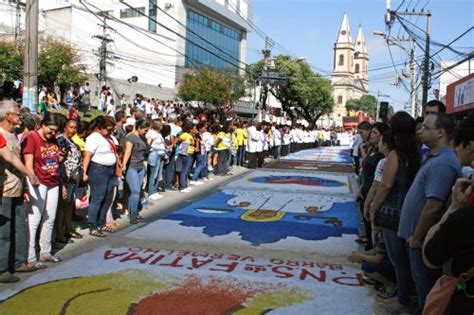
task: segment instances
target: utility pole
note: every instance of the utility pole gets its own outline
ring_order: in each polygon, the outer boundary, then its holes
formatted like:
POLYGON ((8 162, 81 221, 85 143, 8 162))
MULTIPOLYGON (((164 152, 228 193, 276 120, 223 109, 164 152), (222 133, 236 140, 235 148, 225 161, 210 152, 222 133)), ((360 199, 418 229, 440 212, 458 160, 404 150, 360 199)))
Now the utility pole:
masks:
MULTIPOLYGON (((260 106, 258 110, 258 114, 257 117, 258 121, 262 121, 265 117, 266 113, 266 104, 268 96, 268 91, 269 91, 267 82, 265 80, 261 81, 263 89, 263 96, 261 91, 260 101, 260 106)), ((265 36, 265 47, 262 51, 262 52, 264 59, 264 69, 265 77, 270 67, 269 60, 271 56, 271 50, 274 44, 273 40, 267 36, 266 38, 265 36)))
POLYGON ((416 89, 417 85, 416 83, 417 79, 416 64, 416 54, 415 43, 413 43, 413 46, 410 52, 411 61, 410 62, 411 84, 411 116, 415 118, 419 116, 417 102, 417 93, 416 89))
POLYGON ((26 2, 26 14, 25 18, 26 22, 25 39, 24 70, 24 87, 22 99, 22 106, 29 108, 31 112, 35 114, 37 112, 38 98, 38 80, 37 76, 38 62, 38 17, 39 13, 38 4, 38 0, 31 0, 26 2))
POLYGON ((15 31, 15 41, 16 43, 19 39, 21 32, 21 5, 20 0, 17 0, 16 5, 16 12, 15 31))
POLYGON ((390 8, 390 0, 387 0, 387 6, 386 23, 390 28, 396 16, 424 16, 427 18, 426 25, 426 30, 424 54, 423 68, 422 81, 422 113, 424 113, 426 105, 428 98, 428 92, 431 86, 430 61, 430 45, 431 23, 431 11, 426 11, 422 10, 419 12, 411 11, 413 12, 405 11, 392 11, 390 8))
POLYGON ((99 49, 99 73, 98 78, 100 82, 100 86, 103 86, 107 84, 107 59, 108 55, 107 46, 109 42, 113 42, 113 40, 107 37, 107 29, 109 28, 107 25, 107 18, 106 14, 103 14, 103 24, 101 25, 102 29, 102 35, 95 35, 92 37, 101 40, 101 45, 99 49))

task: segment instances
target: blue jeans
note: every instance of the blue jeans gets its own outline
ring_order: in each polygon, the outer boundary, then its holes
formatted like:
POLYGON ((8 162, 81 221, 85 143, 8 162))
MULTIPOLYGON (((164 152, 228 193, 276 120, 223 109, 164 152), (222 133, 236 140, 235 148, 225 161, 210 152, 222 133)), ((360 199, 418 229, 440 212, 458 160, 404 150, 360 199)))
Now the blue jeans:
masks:
POLYGON ((245 161, 245 146, 243 145, 239 145, 237 153, 237 165, 239 166, 243 166, 245 161))
POLYGON ((405 245, 405 241, 397 236, 397 231, 392 229, 382 228, 382 233, 384 237, 386 249, 387 249, 388 256, 394 267, 396 276, 398 291, 398 300, 400 304, 406 305, 410 305, 410 292, 412 280, 409 257, 405 245))
POLYGON ((157 189, 158 185, 161 172, 162 174, 163 166, 164 162, 163 157, 159 156, 155 161, 156 161, 156 165, 152 166, 150 164, 150 172, 148 186, 148 194, 150 195, 155 193, 159 190, 157 189))
POLYGON ((423 309, 426 298, 428 294, 436 282, 436 278, 432 270, 431 270, 425 266, 422 257, 422 248, 416 248, 414 249, 409 247, 408 243, 405 243, 407 248, 411 270, 412 276, 415 283, 416 289, 418 296, 417 307, 416 314, 422 314, 423 309))
POLYGON ((207 159, 207 155, 205 154, 197 154, 196 157, 196 166, 193 175, 192 179, 193 181, 197 181, 200 177, 200 176, 206 165, 207 159))
POLYGON ((93 230, 105 225, 106 219, 106 215, 109 205, 108 200, 113 192, 115 176, 114 177, 115 169, 115 165, 110 166, 106 166, 91 162, 89 169, 88 169, 90 192, 90 201, 88 213, 88 223, 89 229, 93 230))
POLYGON ((140 193, 144 178, 146 174, 145 168, 139 168, 141 169, 133 168, 128 168, 126 175, 126 181, 129 186, 130 190, 130 194, 128 206, 129 213, 131 218, 138 216, 138 210, 140 199, 140 193))
POLYGON ((23 263, 27 261, 28 248, 27 243, 28 228, 27 225, 27 208, 23 205, 23 201, 22 197, 3 197, 0 207, 0 273, 8 270, 13 273, 14 271, 14 265, 17 263, 23 263))

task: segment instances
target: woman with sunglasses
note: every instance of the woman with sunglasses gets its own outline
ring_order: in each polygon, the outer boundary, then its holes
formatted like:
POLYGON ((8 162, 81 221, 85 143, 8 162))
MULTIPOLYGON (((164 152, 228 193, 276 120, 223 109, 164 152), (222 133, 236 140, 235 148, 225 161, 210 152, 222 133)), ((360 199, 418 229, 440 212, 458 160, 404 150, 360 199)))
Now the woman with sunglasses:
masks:
POLYGON ((38 179, 40 184, 35 187, 28 179, 28 187, 30 195, 31 212, 28 214, 29 236, 28 265, 40 268, 44 267, 43 262, 59 262, 61 259, 51 254, 51 241, 57 209, 59 194, 60 174, 59 167, 61 160, 60 149, 56 141, 55 136, 58 131, 60 124, 60 117, 56 114, 52 114, 47 112, 41 122, 41 127, 36 131, 30 133, 24 141, 22 151, 27 169, 35 173, 38 179), (40 248, 40 261, 38 264, 36 253, 36 235, 39 228, 41 230, 39 242, 40 248))
POLYGON ((116 175, 117 151, 118 142, 112 135, 115 125, 115 120, 109 116, 100 116, 95 118, 91 125, 92 133, 87 137, 85 147, 83 161, 83 166, 84 172, 83 181, 89 183, 90 191, 90 201, 88 213, 88 218, 89 234, 96 237, 106 237, 102 232, 102 228, 105 227, 107 211, 110 205, 108 201, 113 193, 115 179, 116 175))

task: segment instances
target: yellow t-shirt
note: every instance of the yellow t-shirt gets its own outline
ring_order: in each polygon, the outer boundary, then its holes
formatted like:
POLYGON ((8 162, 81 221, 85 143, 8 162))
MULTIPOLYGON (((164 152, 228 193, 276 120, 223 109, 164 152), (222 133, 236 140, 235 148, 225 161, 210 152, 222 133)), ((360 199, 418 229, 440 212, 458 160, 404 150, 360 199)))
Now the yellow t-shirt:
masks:
POLYGON ((242 128, 237 128, 235 129, 235 133, 237 144, 238 146, 242 146, 244 143, 244 132, 242 128))
POLYGON ((216 139, 219 138, 222 140, 217 144, 216 150, 222 150, 229 149, 231 146, 231 135, 230 133, 220 132, 217 135, 216 139))
POLYGON ((81 152, 85 150, 85 141, 76 134, 77 135, 75 135, 70 139, 80 148, 81 152))
POLYGON ((194 145, 194 139, 192 135, 186 132, 184 132, 178 137, 183 141, 181 142, 185 142, 189 145, 187 150, 188 154, 194 154, 195 150, 194 145))
POLYGON ((246 127, 244 130, 243 128, 243 145, 247 145, 248 137, 248 131, 246 127))

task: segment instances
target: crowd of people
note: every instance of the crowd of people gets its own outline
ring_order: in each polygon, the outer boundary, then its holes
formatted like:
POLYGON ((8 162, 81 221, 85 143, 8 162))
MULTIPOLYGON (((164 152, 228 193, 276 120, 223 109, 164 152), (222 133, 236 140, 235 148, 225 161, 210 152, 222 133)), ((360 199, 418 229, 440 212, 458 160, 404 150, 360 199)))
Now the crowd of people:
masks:
POLYGON ((0 284, 19 281, 14 272, 30 272, 47 267, 47 263, 61 262, 55 251, 82 237, 73 220, 80 220, 82 212, 78 211, 78 206, 86 208, 85 220, 91 237, 103 238, 117 230, 119 216, 127 214, 131 225, 142 221, 141 211, 146 205, 164 197, 163 192, 189 193, 196 186, 220 176, 232 175, 232 168, 244 166, 250 168, 264 167, 266 157, 278 158, 297 151, 318 146, 334 145, 338 143, 338 131, 294 126, 232 118, 229 111, 219 114, 215 111, 171 102, 163 102, 138 95, 132 100, 125 100, 124 95, 116 105, 107 86, 103 89, 98 107, 103 113, 89 121, 81 120, 80 110, 90 108, 89 104, 84 104, 84 96, 89 93, 86 86, 79 91, 72 89, 67 92, 65 106, 69 111, 54 110, 60 106, 47 98, 51 94, 46 87, 41 89, 38 114, 33 114, 26 108, 21 108, 11 100, 0 101, 0 144, 3 159, 0 171, 0 190, 2 197, 0 235, 0 284))
POLYGON ((396 112, 388 123, 377 122, 373 124, 366 122, 359 124, 352 151, 355 163, 355 169, 360 179, 360 189, 357 196, 361 212, 361 226, 359 242, 366 246, 364 251, 352 253, 349 257, 350 261, 363 263, 361 267, 366 277, 364 281, 374 285, 383 307, 392 312, 397 312, 433 314, 433 305, 437 305, 436 314, 446 313, 439 308, 443 302, 449 303, 446 314, 474 314, 474 235, 471 231, 474 221, 474 184, 472 172, 474 165, 474 113, 457 123, 447 113, 443 103, 435 100, 427 103, 424 118, 413 119, 407 112, 396 112), (445 282, 437 280, 441 277, 456 277, 458 285, 451 297, 437 290, 446 289, 445 282))

